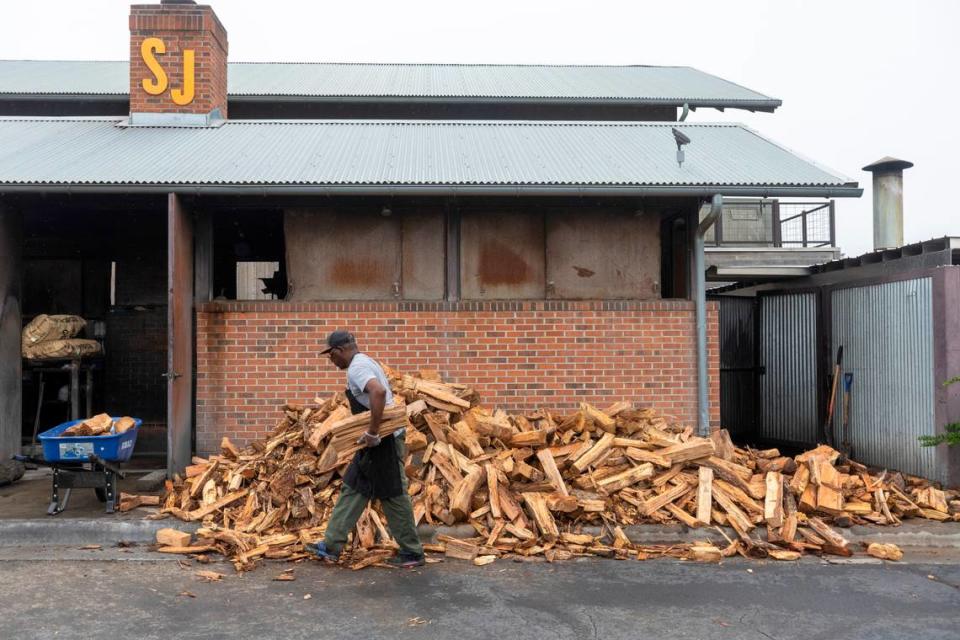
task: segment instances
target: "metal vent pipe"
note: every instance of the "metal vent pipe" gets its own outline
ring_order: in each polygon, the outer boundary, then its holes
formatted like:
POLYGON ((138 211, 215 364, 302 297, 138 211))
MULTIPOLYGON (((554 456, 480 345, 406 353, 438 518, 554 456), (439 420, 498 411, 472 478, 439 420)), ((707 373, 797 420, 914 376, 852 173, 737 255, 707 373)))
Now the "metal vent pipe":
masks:
POLYGON ((911 162, 887 156, 864 167, 863 170, 873 173, 873 225, 874 251, 901 247, 904 243, 903 222, 903 171, 914 166, 911 162))
POLYGON ((698 435, 707 437, 710 432, 710 408, 709 403, 707 327, 706 312, 706 292, 704 266, 704 236, 721 215, 723 207, 723 195, 715 194, 712 198, 710 212, 699 224, 694 233, 693 269, 694 273, 694 293, 696 324, 696 355, 697 375, 698 435))

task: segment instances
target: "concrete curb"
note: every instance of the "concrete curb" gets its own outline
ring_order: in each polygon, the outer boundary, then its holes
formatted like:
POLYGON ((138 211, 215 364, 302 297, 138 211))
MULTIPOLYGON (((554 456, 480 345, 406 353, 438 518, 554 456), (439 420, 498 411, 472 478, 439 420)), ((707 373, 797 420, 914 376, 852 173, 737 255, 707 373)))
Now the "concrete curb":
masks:
POLYGON ((186 531, 195 531, 199 526, 195 523, 186 523, 174 520, 122 520, 71 518, 58 519, 51 517, 47 519, 22 519, 0 520, 0 546, 32 544, 66 545, 97 544, 112 544, 122 540, 133 542, 154 542, 157 531, 164 528, 174 528, 186 531))
MULTIPOLYGON (((199 527, 199 523, 187 523, 171 518, 160 520, 96 518, 63 518, 52 517, 45 519, 18 519, 0 520, 0 546, 39 544, 61 545, 112 544, 122 540, 143 543, 154 542, 158 529, 171 528, 193 532, 199 527)), ((916 547, 960 549, 960 526, 950 523, 908 523, 896 527, 877 527, 859 526, 837 530, 854 545, 866 542, 892 543, 902 547, 916 547)), ((726 540, 717 528, 689 529, 682 525, 638 525, 624 527, 624 532, 633 543, 644 545, 664 545, 711 541, 717 544, 726 544, 726 540)), ((435 542, 438 534, 461 538, 473 537, 477 534, 471 526, 463 524, 454 526, 419 525, 418 532, 423 542, 435 542)), ((601 527, 583 527, 583 532, 595 536, 602 534, 601 527)), ((731 528, 722 528, 731 540, 737 536, 731 528)), ((761 538, 765 532, 758 530, 761 538)))

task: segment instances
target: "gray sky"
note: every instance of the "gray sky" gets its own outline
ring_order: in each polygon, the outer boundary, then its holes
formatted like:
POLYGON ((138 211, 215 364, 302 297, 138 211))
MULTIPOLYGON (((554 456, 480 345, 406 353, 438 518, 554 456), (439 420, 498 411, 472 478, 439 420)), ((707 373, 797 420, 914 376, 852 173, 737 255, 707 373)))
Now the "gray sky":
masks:
MULTIPOLYGON (((956 0, 750 0, 654 2, 488 0, 484 2, 396 1, 337 2, 292 0, 212 0, 212 4, 229 32, 231 61, 413 62, 690 65, 783 100, 785 105, 773 114, 701 110, 691 115, 690 121, 740 121, 806 156, 859 181, 866 189, 863 199, 838 202, 838 240, 845 253, 855 256, 872 248, 870 176, 861 167, 887 154, 915 162, 905 179, 905 240, 911 242, 960 232, 960 217, 946 187, 958 180, 956 154, 960 144, 960 125, 953 113, 960 95, 955 69, 960 59, 960 41, 953 32, 960 23, 960 3, 956 0)), ((121 0, 45 0, 29 2, 4 1, 0 7, 0 59, 78 59, 127 60, 129 3, 121 0)))

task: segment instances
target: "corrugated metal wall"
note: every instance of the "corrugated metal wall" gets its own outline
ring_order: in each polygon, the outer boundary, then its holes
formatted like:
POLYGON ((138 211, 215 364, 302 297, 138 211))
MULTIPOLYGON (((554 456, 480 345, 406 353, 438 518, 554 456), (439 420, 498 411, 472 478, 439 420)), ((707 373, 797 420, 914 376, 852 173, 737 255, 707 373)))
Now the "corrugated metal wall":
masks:
MULTIPOLYGON (((843 372, 853 372, 850 425, 854 457, 863 463, 894 469, 940 481, 946 481, 946 465, 935 465, 935 448, 919 446, 918 435, 934 435, 935 428, 932 278, 928 277, 897 282, 838 290, 832 293, 832 317, 833 353, 842 344, 844 348, 843 372)), ((842 415, 839 407, 835 419, 839 421, 842 415)))
POLYGON ((756 404, 755 335, 755 298, 723 296, 719 298, 720 310, 720 387, 721 423, 735 438, 746 439, 754 437, 757 429, 755 408, 756 404))
POLYGON ((760 376, 761 412, 761 437, 765 439, 795 442, 812 443, 816 441, 817 419, 816 321, 817 307, 816 293, 798 293, 761 296, 760 301, 761 326, 760 333, 760 365, 765 367, 765 374, 760 376))

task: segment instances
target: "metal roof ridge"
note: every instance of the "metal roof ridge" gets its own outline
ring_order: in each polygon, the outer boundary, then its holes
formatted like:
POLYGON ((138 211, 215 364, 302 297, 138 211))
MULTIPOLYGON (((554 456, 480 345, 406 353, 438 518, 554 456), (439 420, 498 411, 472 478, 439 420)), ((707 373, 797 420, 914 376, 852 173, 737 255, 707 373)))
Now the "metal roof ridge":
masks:
POLYGON ((0 62, 40 62, 44 63, 55 62, 65 62, 69 63, 73 62, 94 63, 121 63, 128 64, 130 59, 120 60, 82 59, 84 60, 50 59, 24 58, 0 58, 0 62))
POLYGON ((744 124, 740 125, 744 130, 789 153, 804 161, 809 163, 823 171, 836 177, 844 179, 848 184, 859 186, 859 181, 855 180, 843 172, 838 171, 824 164, 814 160, 804 154, 799 152, 760 133, 751 127, 744 124))
MULTIPOLYGON (((611 120, 502 120, 480 119, 355 119, 348 118, 335 119, 225 119, 222 126, 241 125, 344 125, 364 126, 368 125, 451 126, 473 125, 478 126, 577 127, 640 127, 663 128, 669 127, 700 128, 743 128, 769 142, 770 140, 750 129, 746 125, 736 122, 694 122, 611 120)), ((0 115, 0 122, 20 121, 29 122, 122 122, 128 120, 127 116, 22 116, 0 115)), ((167 126, 158 125, 154 128, 171 128, 167 126)))
MULTIPOLYGON (((689 66, 688 68, 703 74, 735 86, 741 89, 764 97, 771 101, 778 102, 782 107, 782 100, 760 92, 733 81, 727 79, 721 76, 708 72, 696 67, 689 66)), ((758 100, 750 100, 754 102, 758 100)))
POLYGON ((18 121, 31 122, 118 122, 127 120, 128 116, 111 115, 113 116, 96 116, 92 115, 84 116, 26 116, 0 115, 0 122, 14 122, 18 121))
MULTIPOLYGON (((229 60, 228 64, 246 64, 281 65, 285 64, 314 65, 373 66, 428 66, 451 67, 496 67, 500 68, 511 67, 534 68, 638 68, 689 69, 715 77, 719 77, 688 65, 617 64, 591 63, 475 63, 453 62, 374 62, 350 61, 283 60, 229 60)), ((0 62, 39 62, 46 63, 53 62, 76 63, 129 63, 129 59, 73 59, 53 58, 49 59, 29 58, 0 58, 0 62)))

